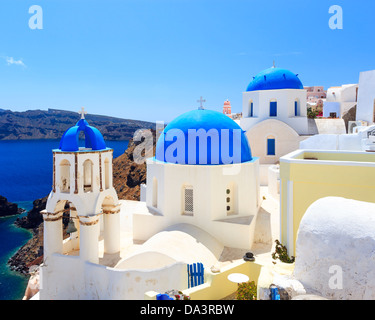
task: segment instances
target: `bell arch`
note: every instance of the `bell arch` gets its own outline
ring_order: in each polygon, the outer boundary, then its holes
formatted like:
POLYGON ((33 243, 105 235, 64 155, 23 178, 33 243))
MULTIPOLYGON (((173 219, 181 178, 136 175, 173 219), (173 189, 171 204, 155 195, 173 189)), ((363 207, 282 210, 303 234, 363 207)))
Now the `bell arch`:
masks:
POLYGON ((67 159, 63 159, 60 163, 59 165, 60 175, 60 185, 59 183, 60 188, 60 192, 65 193, 70 193, 70 180, 71 182, 70 175, 70 167, 71 167, 70 163, 67 159))
POLYGON ((93 162, 90 160, 88 159, 84 161, 83 166, 83 185, 84 191, 85 193, 92 192, 93 190, 93 162))

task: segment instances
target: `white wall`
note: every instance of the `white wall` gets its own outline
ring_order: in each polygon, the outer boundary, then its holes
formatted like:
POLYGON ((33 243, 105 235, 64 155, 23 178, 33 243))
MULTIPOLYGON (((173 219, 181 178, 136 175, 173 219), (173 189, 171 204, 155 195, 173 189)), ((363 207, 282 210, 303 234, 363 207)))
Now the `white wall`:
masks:
MULTIPOLYGON (((278 162, 280 157, 298 149, 300 141, 306 139, 306 136, 299 136, 297 132, 291 127, 282 121, 274 119, 268 119, 255 125, 246 132, 253 156, 259 157, 260 164, 274 164, 278 162), (268 137, 275 137, 275 156, 267 155, 267 141, 268 137)), ((261 179, 261 184, 264 185, 264 181, 267 181, 268 171, 265 175, 261 174, 261 178, 266 177, 265 179, 261 179)))
POLYGON ((269 167, 268 172, 268 191, 271 196, 275 199, 279 199, 280 193, 280 169, 279 165, 273 165, 269 167))
POLYGON ((145 202, 146 200, 146 196, 147 188, 146 184, 141 184, 140 187, 140 201, 141 201, 145 202))
POLYGON ((311 291, 316 292, 326 298, 334 300, 375 300, 375 278, 374 257, 375 238, 374 234, 375 224, 374 214, 375 210, 375 204, 336 197, 326 197, 316 201, 307 209, 300 223, 296 245, 296 261, 293 276, 311 291))
POLYGON ((240 237, 250 229, 251 217, 256 215, 260 204, 259 179, 259 160, 254 157, 253 161, 234 165, 186 165, 163 163, 158 161, 148 160, 147 167, 147 191, 146 204, 154 211, 160 214, 133 216, 134 227, 133 231, 136 236, 148 239, 153 234, 168 226, 180 223, 192 224, 204 230, 220 240, 225 239, 225 245, 239 247, 248 247, 252 241, 250 234, 240 237), (194 203, 194 215, 183 215, 183 185, 193 185, 194 203), (234 211, 232 215, 227 213, 227 197, 226 190, 231 184, 235 184, 231 194, 234 211), (155 176, 158 188, 157 193, 158 197, 157 208, 153 207, 152 197, 154 193, 152 182, 155 176), (225 223, 220 220, 241 218, 248 217, 248 223, 225 223), (237 234, 233 232, 228 233, 228 230, 238 230, 237 234), (149 228, 144 228, 145 224, 149 228))
POLYGON ((346 132, 346 128, 345 123, 343 119, 314 119, 318 130, 319 134, 345 134, 346 132))
POLYGON ((265 90, 245 92, 243 94, 243 105, 242 110, 243 116, 241 119, 241 126, 245 132, 259 122, 268 119, 276 119, 284 122, 294 129, 299 134, 308 134, 306 98, 306 89, 283 89, 281 90, 265 90), (277 99, 277 117, 269 117, 270 103, 272 99, 277 99), (294 108, 294 103, 297 98, 299 103, 300 116, 295 116, 294 108), (253 117, 249 117, 250 104, 248 102, 252 100, 254 104, 253 109, 253 117))
POLYGON ((185 263, 178 263, 172 264, 163 268, 151 270, 119 270, 83 261, 75 257, 55 254, 49 260, 44 267, 41 268, 42 280, 40 294, 41 300, 106 300, 110 299, 123 300, 140 300, 144 299, 144 293, 148 291, 164 292, 173 289, 179 290, 188 288, 187 279, 187 268, 185 263))
POLYGON ((336 150, 359 151, 364 151, 370 149, 369 146, 373 143, 367 138, 367 133, 375 128, 375 126, 370 126, 366 127, 361 127, 359 132, 351 134, 321 134, 310 137, 305 140, 300 142, 300 149, 325 150, 336 150))
POLYGON ((375 90, 375 70, 370 71, 362 72, 361 71, 359 80, 358 101, 357 109, 356 114, 356 120, 364 120, 369 122, 370 124, 373 123, 374 117, 375 90))

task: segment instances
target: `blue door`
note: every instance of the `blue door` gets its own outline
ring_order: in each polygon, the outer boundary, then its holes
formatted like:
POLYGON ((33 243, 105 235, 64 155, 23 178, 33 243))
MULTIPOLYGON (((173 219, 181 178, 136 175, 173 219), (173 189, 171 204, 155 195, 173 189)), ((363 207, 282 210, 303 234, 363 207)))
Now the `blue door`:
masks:
POLYGON ((277 115, 277 102, 270 102, 270 117, 276 117, 277 115))
POLYGON ((274 138, 271 138, 267 139, 267 155, 275 155, 275 140, 274 138))

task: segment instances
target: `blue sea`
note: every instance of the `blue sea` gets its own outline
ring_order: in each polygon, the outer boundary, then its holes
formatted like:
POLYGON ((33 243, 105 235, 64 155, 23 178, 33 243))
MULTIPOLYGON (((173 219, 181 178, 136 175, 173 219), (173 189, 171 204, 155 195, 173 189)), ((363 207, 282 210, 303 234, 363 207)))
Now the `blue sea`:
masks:
MULTIPOLYGON (((33 207, 32 202, 49 194, 52 186, 52 150, 59 148, 59 140, 18 140, 16 141, 0 141, 0 194, 8 199, 8 201, 17 203, 19 207, 29 211, 33 207)), ((17 216, 0 218, 0 300, 9 300, 22 299, 27 285, 28 278, 10 270, 7 264, 8 259, 22 246, 32 237, 31 233, 27 230, 15 227, 13 223, 16 220, 17 216)), ((128 141, 106 141, 107 147, 114 149, 114 158, 124 153, 128 145, 128 141)), ((25 211, 21 216, 27 215, 25 211)))

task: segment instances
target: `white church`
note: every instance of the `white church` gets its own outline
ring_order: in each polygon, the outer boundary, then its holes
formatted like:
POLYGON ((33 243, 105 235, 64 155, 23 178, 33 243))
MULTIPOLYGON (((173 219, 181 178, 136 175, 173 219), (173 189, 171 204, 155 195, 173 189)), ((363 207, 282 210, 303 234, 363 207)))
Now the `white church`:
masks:
POLYGON ((147 160, 147 174, 146 201, 119 201, 112 184, 112 149, 107 148, 100 132, 86 122, 83 109, 76 125, 66 131, 61 139, 59 149, 53 150, 53 186, 43 213, 44 223, 44 256, 40 271, 39 299, 143 299, 145 292, 151 290, 162 292, 172 289, 182 290, 188 287, 187 264, 201 262, 207 271, 218 264, 225 248, 235 248, 249 251, 253 245, 258 211, 261 205, 259 187, 259 158, 253 157, 245 133, 237 123, 222 113, 201 108, 180 115, 166 127, 158 140, 155 157, 147 160), (69 219, 68 229, 69 237, 63 240, 63 219, 69 219), (82 131, 85 137, 84 147, 79 145, 79 136, 82 131))
POLYGON ((241 127, 246 132, 253 154, 259 157, 261 164, 275 164, 281 156, 297 149, 300 141, 304 140, 309 133, 307 115, 307 94, 297 74, 285 69, 274 66, 261 72, 254 77, 243 94, 242 115, 240 122, 241 127))
POLYGON ((86 122, 84 110, 76 125, 66 131, 61 139, 59 149, 53 150, 53 185, 44 214, 44 259, 40 269, 40 299, 143 299, 146 291, 164 292, 173 289, 183 290, 188 287, 187 265, 198 262, 204 265, 205 270, 212 270, 221 263, 224 253, 233 250, 250 251, 256 242, 271 245, 270 226, 259 214, 262 202, 260 187, 260 163, 275 163, 280 155, 298 148, 298 140, 307 133, 306 102, 306 92, 297 76, 288 70, 273 67, 262 72, 255 77, 243 94, 243 117, 239 124, 223 113, 200 108, 180 115, 167 125, 157 141, 155 157, 147 159, 147 184, 142 188, 141 201, 119 201, 112 183, 112 149, 107 148, 101 133, 86 122), (69 238, 63 239, 63 219, 69 219, 69 238), (79 134, 84 132, 85 146, 79 146, 79 134))

